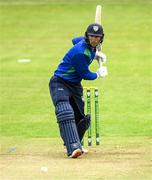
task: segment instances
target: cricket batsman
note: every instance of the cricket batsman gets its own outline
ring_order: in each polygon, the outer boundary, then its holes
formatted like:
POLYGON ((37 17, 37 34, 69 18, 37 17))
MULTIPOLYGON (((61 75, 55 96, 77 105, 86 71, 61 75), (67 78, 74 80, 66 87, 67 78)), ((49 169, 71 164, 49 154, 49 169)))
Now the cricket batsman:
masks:
POLYGON ((101 77, 108 75, 107 69, 105 66, 101 66, 96 72, 92 72, 89 70, 89 66, 92 62, 95 59, 99 61, 105 62, 106 58, 105 54, 96 52, 97 48, 101 45, 103 41, 104 35, 103 29, 101 25, 94 23, 88 26, 84 36, 77 37, 72 40, 73 46, 65 55, 58 66, 54 73, 54 74, 50 80, 49 87, 52 100, 55 108, 55 112, 60 132, 60 134, 66 148, 68 157, 72 158, 76 158, 80 156, 87 151, 81 147, 81 142, 86 131, 89 127, 91 119, 90 114, 84 115, 83 88, 81 84, 82 79, 87 80, 94 80, 101 77))

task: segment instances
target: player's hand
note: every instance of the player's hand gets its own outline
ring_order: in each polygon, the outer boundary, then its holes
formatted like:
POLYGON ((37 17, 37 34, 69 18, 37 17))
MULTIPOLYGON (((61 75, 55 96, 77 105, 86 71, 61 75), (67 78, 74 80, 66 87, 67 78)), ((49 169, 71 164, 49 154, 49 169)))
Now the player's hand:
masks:
POLYGON ((100 61, 102 61, 104 64, 106 61, 106 55, 100 51, 96 51, 95 59, 99 62, 100 61))
POLYGON ((99 68, 96 72, 98 79, 100 77, 104 77, 108 75, 108 71, 106 66, 103 66, 99 68))

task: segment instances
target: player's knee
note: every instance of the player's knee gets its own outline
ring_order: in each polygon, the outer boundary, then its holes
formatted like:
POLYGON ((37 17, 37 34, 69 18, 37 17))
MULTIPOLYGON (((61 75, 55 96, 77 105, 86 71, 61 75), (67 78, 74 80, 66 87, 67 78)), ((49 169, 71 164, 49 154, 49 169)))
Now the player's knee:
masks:
POLYGON ((66 121, 70 120, 74 120, 74 113, 72 108, 68 101, 65 101, 57 103, 55 110, 58 122, 66 121))

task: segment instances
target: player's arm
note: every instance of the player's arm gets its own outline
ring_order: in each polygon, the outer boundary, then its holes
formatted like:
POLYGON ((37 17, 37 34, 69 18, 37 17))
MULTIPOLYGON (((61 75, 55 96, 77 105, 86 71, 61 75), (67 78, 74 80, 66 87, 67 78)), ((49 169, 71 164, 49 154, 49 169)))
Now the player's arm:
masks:
POLYGON ((72 60, 72 63, 73 67, 74 67, 81 78, 87 80, 93 80, 97 78, 97 73, 91 72, 88 67, 89 65, 89 60, 87 56, 83 54, 77 54, 79 55, 75 55, 72 60))

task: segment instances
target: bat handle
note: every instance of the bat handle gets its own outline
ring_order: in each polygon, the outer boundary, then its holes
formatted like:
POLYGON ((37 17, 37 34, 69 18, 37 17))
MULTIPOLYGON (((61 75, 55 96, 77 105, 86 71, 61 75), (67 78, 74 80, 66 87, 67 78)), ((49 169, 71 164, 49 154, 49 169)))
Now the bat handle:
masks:
POLYGON ((99 62, 99 67, 102 67, 103 65, 103 63, 101 59, 99 59, 98 64, 99 62))

